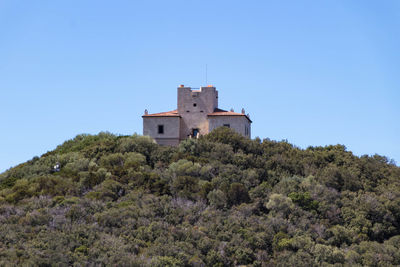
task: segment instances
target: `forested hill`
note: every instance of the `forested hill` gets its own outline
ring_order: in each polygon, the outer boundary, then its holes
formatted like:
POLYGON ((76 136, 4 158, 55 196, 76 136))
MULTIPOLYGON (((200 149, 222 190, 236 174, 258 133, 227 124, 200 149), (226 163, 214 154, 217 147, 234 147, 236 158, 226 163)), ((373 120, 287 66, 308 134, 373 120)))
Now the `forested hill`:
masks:
POLYGON ((0 266, 24 265, 29 266, 212 266, 322 266, 334 265, 383 266, 400 265, 400 168, 380 155, 356 157, 342 145, 300 149, 288 143, 268 140, 249 140, 225 128, 221 128, 197 140, 186 140, 177 147, 161 147, 148 138, 141 136, 118 136, 107 133, 95 135, 79 135, 59 146, 54 150, 0 174, 0 266), (62 167, 54 172, 53 167, 58 161, 62 167))

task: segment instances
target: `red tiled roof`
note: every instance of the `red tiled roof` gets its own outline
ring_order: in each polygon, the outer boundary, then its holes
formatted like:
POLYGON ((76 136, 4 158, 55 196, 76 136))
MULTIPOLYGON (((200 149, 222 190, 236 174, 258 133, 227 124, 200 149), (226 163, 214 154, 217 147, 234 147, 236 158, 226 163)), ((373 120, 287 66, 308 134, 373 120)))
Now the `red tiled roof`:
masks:
POLYGON ((143 117, 180 117, 180 115, 179 115, 177 110, 175 110, 171 111, 158 113, 149 114, 141 116, 143 117))
POLYGON ((244 116, 251 122, 252 122, 248 116, 244 114, 240 113, 233 112, 231 111, 227 111, 220 109, 216 108, 218 109, 215 109, 213 113, 209 113, 208 116, 244 116))
MULTIPOLYGON (((206 114, 209 116, 244 116, 251 122, 252 122, 248 116, 244 114, 240 113, 233 112, 231 111, 227 111, 220 109, 216 108, 213 113, 206 114)), ((144 115, 141 117, 180 117, 180 116, 177 110, 172 110, 174 111, 163 112, 144 115)))

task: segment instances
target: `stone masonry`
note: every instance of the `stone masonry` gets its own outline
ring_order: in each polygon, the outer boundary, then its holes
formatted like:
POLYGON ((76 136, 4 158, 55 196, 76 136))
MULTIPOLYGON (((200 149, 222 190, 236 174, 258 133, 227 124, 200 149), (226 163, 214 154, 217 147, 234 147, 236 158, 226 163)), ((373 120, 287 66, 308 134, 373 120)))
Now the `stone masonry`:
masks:
POLYGON ((177 109, 172 111, 150 114, 146 110, 143 116, 143 135, 147 135, 155 139, 156 142, 162 145, 178 145, 180 141, 189 138, 196 138, 201 135, 207 134, 215 128, 224 126, 232 128, 237 132, 247 137, 251 137, 251 121, 248 114, 246 116, 243 108, 241 113, 235 113, 233 110, 229 111, 223 110, 218 108, 218 92, 214 86, 201 87, 198 91, 182 85, 177 88, 177 109))

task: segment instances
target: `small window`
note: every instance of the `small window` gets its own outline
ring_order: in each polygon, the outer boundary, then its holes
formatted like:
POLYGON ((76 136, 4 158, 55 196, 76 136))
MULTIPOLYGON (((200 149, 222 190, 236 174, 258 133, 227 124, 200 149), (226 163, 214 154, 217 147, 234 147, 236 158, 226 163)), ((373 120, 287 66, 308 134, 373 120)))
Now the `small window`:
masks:
POLYGON ((195 128, 197 129, 192 129, 192 137, 197 138, 200 132, 199 129, 195 128))
POLYGON ((195 103, 194 102, 193 107, 196 107, 198 105, 195 103))
POLYGON ((164 134, 164 125, 158 125, 158 134, 164 134))
POLYGON ((191 111, 188 110, 185 112, 189 113, 191 111))
POLYGON ((230 124, 223 124, 224 127, 226 127, 230 128, 230 124))
POLYGON ((203 113, 205 111, 202 110, 199 112, 203 113))

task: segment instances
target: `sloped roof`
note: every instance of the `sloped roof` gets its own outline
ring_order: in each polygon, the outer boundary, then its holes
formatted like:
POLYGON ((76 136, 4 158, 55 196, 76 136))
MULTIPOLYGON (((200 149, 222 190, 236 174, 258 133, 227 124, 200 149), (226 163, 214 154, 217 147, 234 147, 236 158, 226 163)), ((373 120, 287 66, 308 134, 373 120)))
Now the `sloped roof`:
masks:
POLYGON ((228 111, 216 108, 213 113, 209 113, 208 116, 244 116, 251 122, 252 122, 248 116, 244 114, 240 113, 232 112, 233 111, 228 111))
POLYGON ((177 110, 174 110, 170 111, 158 113, 156 113, 144 115, 141 117, 180 117, 180 115, 179 115, 177 110))
MULTIPOLYGON (((211 116, 243 116, 247 118, 250 122, 252 122, 248 116, 244 114, 240 113, 232 112, 233 111, 228 111, 216 108, 213 112, 206 115, 211 116)), ((180 117, 179 113, 178 113, 177 109, 175 110, 165 112, 157 113, 156 113, 144 115, 141 117, 180 117)))

